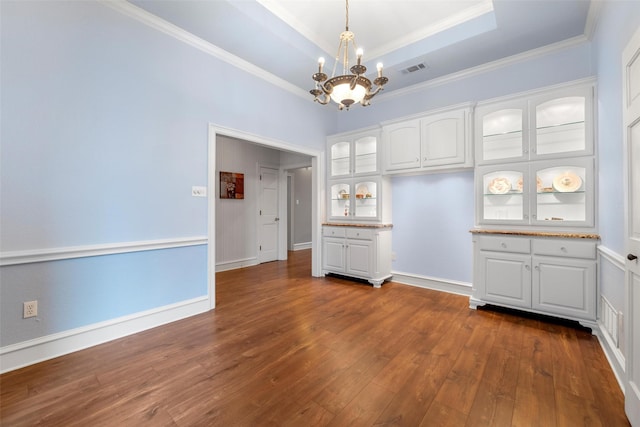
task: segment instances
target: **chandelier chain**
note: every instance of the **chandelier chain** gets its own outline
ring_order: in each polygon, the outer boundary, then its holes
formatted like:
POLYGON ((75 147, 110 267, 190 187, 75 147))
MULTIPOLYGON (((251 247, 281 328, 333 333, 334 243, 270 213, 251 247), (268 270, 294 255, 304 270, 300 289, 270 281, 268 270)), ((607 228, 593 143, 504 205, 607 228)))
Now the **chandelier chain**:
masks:
POLYGON ((345 27, 346 31, 349 31, 349 2, 350 1, 346 0, 346 22, 345 27))

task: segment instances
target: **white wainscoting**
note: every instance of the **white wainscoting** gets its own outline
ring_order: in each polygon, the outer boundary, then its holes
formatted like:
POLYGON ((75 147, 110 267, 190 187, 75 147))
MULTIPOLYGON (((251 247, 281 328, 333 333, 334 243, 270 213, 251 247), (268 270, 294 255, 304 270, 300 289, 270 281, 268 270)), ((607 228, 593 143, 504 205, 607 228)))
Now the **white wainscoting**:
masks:
MULTIPOLYGON (((599 297, 599 312, 598 321, 599 333, 596 334, 607 359, 622 390, 624 390, 625 366, 625 358, 621 348, 621 329, 622 313, 611 304, 607 298, 600 294, 599 297)), ((602 282, 608 281, 617 282, 624 278, 625 268, 625 264, 624 257, 604 246, 598 245, 598 259, 600 268, 599 279, 600 284, 599 289, 602 289, 602 282), (607 271, 613 271, 618 273, 618 276, 610 275, 611 277, 604 274, 607 271), (609 267, 605 269, 605 265, 609 267)), ((618 285, 624 290, 624 283, 612 283, 618 285)))
POLYGON ((209 311, 209 297, 205 296, 194 299, 177 303, 83 327, 70 330, 0 348, 0 373, 6 372, 81 350, 126 336, 209 311))
MULTIPOLYGON (((109 320, 6 346, 0 348, 0 374, 87 348, 129 335, 202 313, 210 310, 210 295, 200 297, 109 320)), ((183 247, 188 246, 207 245, 208 237, 187 237, 180 238, 107 244, 22 251, 13 251, 0 253, 0 266, 4 266, 87 257, 183 247)))
POLYGON ((417 287, 441 291, 466 296, 471 296, 472 290, 472 284, 470 283, 451 280, 431 277, 407 273, 392 271, 392 276, 391 281, 417 287))

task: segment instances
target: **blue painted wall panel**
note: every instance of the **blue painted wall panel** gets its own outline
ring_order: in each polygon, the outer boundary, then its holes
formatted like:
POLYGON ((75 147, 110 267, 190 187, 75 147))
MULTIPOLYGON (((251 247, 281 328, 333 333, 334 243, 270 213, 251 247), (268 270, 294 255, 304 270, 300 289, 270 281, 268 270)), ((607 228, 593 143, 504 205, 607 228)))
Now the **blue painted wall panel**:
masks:
POLYGON ((0 299, 2 306, 0 313, 0 347, 60 332, 207 295, 207 245, 187 247, 80 258, 1 267, 0 273, 0 299), (37 318, 22 319, 22 302, 38 300, 39 314, 37 318))

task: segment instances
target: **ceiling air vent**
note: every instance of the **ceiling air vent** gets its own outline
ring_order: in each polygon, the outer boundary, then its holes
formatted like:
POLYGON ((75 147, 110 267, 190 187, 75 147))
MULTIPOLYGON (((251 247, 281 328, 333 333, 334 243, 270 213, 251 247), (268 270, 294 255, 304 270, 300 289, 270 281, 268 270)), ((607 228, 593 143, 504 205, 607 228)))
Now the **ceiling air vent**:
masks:
POLYGON ((418 63, 420 64, 413 65, 401 70, 403 74, 406 74, 415 72, 421 70, 427 69, 427 66, 423 63, 418 63))

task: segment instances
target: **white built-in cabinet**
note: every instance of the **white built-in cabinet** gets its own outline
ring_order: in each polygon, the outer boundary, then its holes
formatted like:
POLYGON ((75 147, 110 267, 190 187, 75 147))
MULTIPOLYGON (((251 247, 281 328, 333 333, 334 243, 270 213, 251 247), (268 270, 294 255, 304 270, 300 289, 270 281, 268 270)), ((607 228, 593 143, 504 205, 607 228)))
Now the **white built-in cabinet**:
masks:
POLYGON ((380 287, 383 282, 391 276, 391 197, 389 177, 383 176, 380 169, 380 129, 376 127, 327 137, 327 223, 323 226, 322 254, 324 274, 333 273, 367 280, 376 287, 380 287))
POLYGON ((587 238, 557 238, 529 236, 513 236, 494 234, 474 234, 474 277, 473 292, 470 302, 472 309, 487 303, 575 320, 589 327, 594 327, 596 319, 596 240, 587 238))
POLYGON ((332 273, 364 279, 379 288, 383 282, 391 276, 391 226, 334 226, 324 225, 323 230, 323 274, 332 273))
POLYGON ((595 225, 595 165, 593 133, 593 83, 585 83, 538 92, 533 95, 479 105, 475 111, 476 171, 476 223, 481 226, 531 226, 553 228, 593 229, 595 225))
POLYGON ((380 132, 379 128, 370 128, 356 132, 330 136, 327 143, 328 160, 327 181, 327 216, 329 221, 352 222, 384 222, 390 220, 390 183, 388 178, 382 176, 379 166, 379 156, 380 132))
POLYGON ((472 110, 470 105, 466 105, 431 112, 398 121, 385 122, 382 128, 383 164, 383 173, 388 174, 429 172, 450 169, 473 168, 472 132, 472 110))
POLYGON ((488 303, 576 320, 587 326, 594 327, 596 318, 597 282, 596 236, 595 232, 596 180, 596 165, 594 153, 594 81, 586 80, 579 83, 559 86, 505 99, 478 104, 475 110, 475 160, 476 228, 474 232, 474 270, 473 293, 469 303, 472 308, 488 303))

